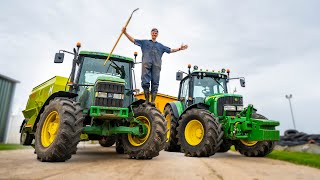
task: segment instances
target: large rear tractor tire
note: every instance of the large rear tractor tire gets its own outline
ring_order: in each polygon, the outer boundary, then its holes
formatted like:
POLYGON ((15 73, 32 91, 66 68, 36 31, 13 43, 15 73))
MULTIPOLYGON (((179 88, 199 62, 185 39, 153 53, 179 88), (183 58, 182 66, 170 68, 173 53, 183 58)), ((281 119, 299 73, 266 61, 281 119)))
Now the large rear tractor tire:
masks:
POLYGON ((212 113, 206 110, 202 109, 189 109, 181 116, 177 130, 178 132, 178 143, 181 147, 182 152, 184 152, 186 156, 197 157, 208 157, 215 154, 218 151, 221 144, 223 135, 222 126, 217 120, 212 113))
MULTIPOLYGON (((166 121, 163 115, 155 107, 148 105, 142 104, 137 107, 133 109, 134 113, 134 117, 139 121, 143 123, 147 128, 147 134, 142 137, 136 136, 129 134, 122 134, 122 140, 123 146, 126 154, 128 154, 130 158, 143 159, 151 159, 154 157, 158 156, 160 151, 164 148, 164 144, 167 139, 166 136, 167 129, 166 126, 166 121)), ((129 127, 134 127, 138 124, 132 123, 129 127)))
MULTIPOLYGON (((242 140, 238 140, 234 142, 235 148, 239 153, 248 157, 263 157, 270 153, 271 153, 274 148, 275 144, 273 141, 254 141, 242 140)), ((262 115, 255 113, 253 115, 252 113, 252 118, 261 119, 268 119, 262 115)))
POLYGON ((110 147, 115 144, 116 140, 114 136, 108 136, 110 137, 105 137, 100 140, 99 139, 99 144, 103 147, 110 147))
POLYGON ((165 148, 164 146, 165 151, 174 152, 181 152, 181 149, 179 145, 178 144, 178 140, 176 136, 177 135, 177 131, 176 128, 178 123, 178 119, 174 116, 173 110, 171 106, 166 106, 164 112, 164 117, 166 118, 167 122, 167 126, 168 130, 167 135, 167 140, 165 143, 165 148))
POLYGON ((47 105, 42 113, 41 113, 39 121, 37 125, 35 140, 35 151, 37 155, 37 159, 41 161, 50 162, 63 162, 71 158, 72 154, 77 150, 77 145, 80 140, 80 135, 83 128, 83 120, 82 109, 79 104, 67 98, 55 98, 47 105))
POLYGON ((25 130, 25 125, 26 127, 27 120, 24 120, 21 125, 20 130, 20 144, 23 145, 27 146, 32 144, 33 138, 34 140, 34 135, 31 134, 25 130))

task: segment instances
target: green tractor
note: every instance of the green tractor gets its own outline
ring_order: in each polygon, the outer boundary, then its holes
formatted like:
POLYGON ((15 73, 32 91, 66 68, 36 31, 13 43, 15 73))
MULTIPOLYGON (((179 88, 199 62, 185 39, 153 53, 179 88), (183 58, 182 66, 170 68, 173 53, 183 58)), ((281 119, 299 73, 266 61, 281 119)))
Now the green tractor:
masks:
POLYGON ((71 73, 69 78, 56 76, 41 84, 32 89, 26 108, 23 112, 25 119, 22 123, 20 130, 21 135, 20 140, 21 144, 34 146, 37 157, 40 161, 58 162, 68 160, 76 152, 78 144, 80 140, 99 140, 100 145, 105 147, 112 146, 116 141, 116 151, 119 153, 124 153, 128 154, 130 158, 143 159, 150 159, 159 155, 159 151, 163 150, 166 139, 167 126, 165 118, 156 108, 144 103, 144 100, 135 100, 134 95, 136 91, 135 87, 134 69, 135 61, 131 58, 116 55, 112 55, 109 61, 104 65, 106 59, 109 54, 96 52, 83 51, 79 51, 81 45, 79 42, 72 52, 61 50, 55 56, 54 63, 62 63, 64 58, 64 53, 68 53, 74 55, 71 73))
POLYGON ((233 144, 236 150, 242 154, 249 157, 264 157, 274 149, 274 142, 279 140, 279 131, 274 128, 279 125, 279 121, 270 120, 256 112, 252 104, 247 107, 243 108, 243 97, 240 95, 228 93, 227 85, 230 80, 235 79, 240 79, 241 86, 245 87, 245 80, 243 77, 239 78, 229 78, 230 71, 223 69, 218 72, 199 69, 195 65, 192 72, 190 64, 188 73, 177 71, 176 79, 180 81, 180 85, 178 97, 178 101, 167 103, 164 110, 164 115, 168 122, 169 131, 167 135, 168 139, 165 145, 165 150, 175 152, 184 152, 186 156, 197 157, 207 157, 213 155, 217 152, 227 152, 233 144), (186 77, 182 78, 185 73, 186 77))

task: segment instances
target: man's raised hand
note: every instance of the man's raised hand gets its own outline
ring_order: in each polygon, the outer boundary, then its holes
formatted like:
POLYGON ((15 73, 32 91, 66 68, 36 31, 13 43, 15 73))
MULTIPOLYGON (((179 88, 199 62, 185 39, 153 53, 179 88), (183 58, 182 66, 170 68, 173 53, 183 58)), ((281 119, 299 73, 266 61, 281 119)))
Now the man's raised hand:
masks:
POLYGON ((188 48, 188 45, 186 45, 182 44, 180 48, 182 50, 184 50, 188 48))

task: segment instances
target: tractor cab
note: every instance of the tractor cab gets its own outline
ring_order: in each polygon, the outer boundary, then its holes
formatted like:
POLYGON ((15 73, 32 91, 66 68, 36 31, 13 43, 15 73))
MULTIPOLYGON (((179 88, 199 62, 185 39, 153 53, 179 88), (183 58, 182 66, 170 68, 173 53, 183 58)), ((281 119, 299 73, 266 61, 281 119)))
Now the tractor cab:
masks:
MULTIPOLYGON (((109 54, 105 53, 88 51, 74 51, 74 61, 71 74, 70 75, 70 92, 77 94, 76 100, 81 103, 81 106, 89 111, 91 106, 128 107, 133 101, 133 77, 132 68, 135 66, 132 58, 125 57, 117 55, 112 55, 109 61, 105 62, 109 54)), ((57 53, 55 57, 55 63, 62 63, 64 57, 63 53, 57 53)), ((67 52, 62 50, 60 51, 67 52)))
POLYGON ((206 97, 208 97, 217 94, 223 94, 228 92, 227 87, 227 76, 222 74, 212 72, 204 71, 194 71, 193 73, 192 71, 193 85, 193 103, 204 103, 206 97))
POLYGON ((187 67, 189 67, 189 73, 181 72, 183 71, 178 71, 176 77, 177 80, 181 80, 180 84, 180 88, 178 98, 178 100, 182 102, 185 107, 191 106, 192 104, 205 103, 212 97, 223 96, 240 96, 233 94, 228 94, 228 87, 227 85, 230 80, 236 79, 240 79, 240 83, 243 88, 245 84, 245 81, 243 77, 239 78, 230 78, 229 76, 230 70, 223 69, 220 71, 213 71, 215 70, 209 71, 200 69, 200 71, 196 65, 193 69, 194 70, 190 71, 191 65, 187 67), (183 78, 183 74, 186 74, 187 76, 183 78))

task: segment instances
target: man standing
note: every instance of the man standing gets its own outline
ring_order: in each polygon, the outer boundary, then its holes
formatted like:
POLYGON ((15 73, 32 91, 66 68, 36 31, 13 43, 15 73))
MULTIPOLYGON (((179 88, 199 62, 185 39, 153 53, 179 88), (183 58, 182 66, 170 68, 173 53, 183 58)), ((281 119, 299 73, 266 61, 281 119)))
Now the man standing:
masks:
POLYGON ((150 80, 151 82, 151 104, 154 105, 154 103, 158 90, 162 60, 161 59, 164 52, 169 53, 173 53, 179 51, 184 50, 188 48, 188 46, 182 44, 181 47, 174 49, 167 47, 156 41, 156 39, 158 35, 158 29, 154 28, 151 31, 151 40, 141 40, 135 39, 129 35, 126 31, 126 28, 123 28, 122 31, 130 41, 136 45, 140 46, 142 51, 142 65, 141 84, 142 88, 143 88, 146 100, 146 103, 149 103, 150 85, 150 80))

